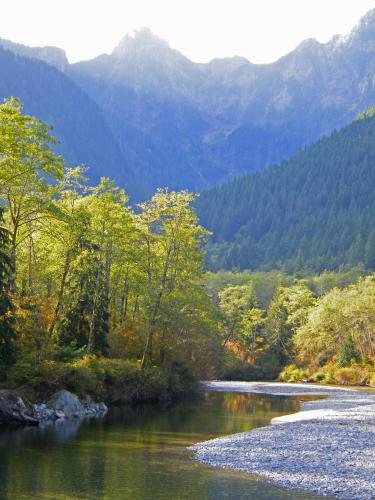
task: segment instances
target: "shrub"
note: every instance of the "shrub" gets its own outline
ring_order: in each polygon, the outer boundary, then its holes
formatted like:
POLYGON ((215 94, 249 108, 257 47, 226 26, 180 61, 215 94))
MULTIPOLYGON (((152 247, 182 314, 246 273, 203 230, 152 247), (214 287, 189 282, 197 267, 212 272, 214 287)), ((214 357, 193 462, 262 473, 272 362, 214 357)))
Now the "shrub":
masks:
POLYGON ((97 399, 102 399, 110 401, 124 401, 150 399, 160 399, 184 392, 193 388, 197 382, 191 370, 181 363, 173 363, 169 370, 164 371, 159 367, 151 366, 142 370, 139 362, 120 359, 99 358, 90 354, 67 363, 54 360, 46 360, 38 361, 33 358, 24 358, 20 360, 8 371, 8 382, 11 387, 27 386, 39 397, 47 397, 58 390, 67 389, 81 396, 90 395, 97 399))
POLYGON ((321 382, 325 381, 326 375, 326 374, 320 371, 315 373, 311 377, 314 382, 321 382))
POLYGON ((330 362, 321 367, 319 371, 314 374, 313 374, 312 378, 318 382, 321 382, 327 384, 334 384, 338 382, 335 378, 335 373, 337 369, 337 366, 335 362, 330 362))
POLYGON ((367 384, 371 377, 371 370, 368 366, 352 365, 353 366, 340 368, 335 371, 334 376, 336 382, 340 384, 347 385, 362 385, 367 384))
POLYGON ((293 364, 292 364, 285 366, 279 376, 279 380, 285 382, 299 382, 303 380, 308 379, 309 377, 308 371, 305 369, 300 368, 293 364))

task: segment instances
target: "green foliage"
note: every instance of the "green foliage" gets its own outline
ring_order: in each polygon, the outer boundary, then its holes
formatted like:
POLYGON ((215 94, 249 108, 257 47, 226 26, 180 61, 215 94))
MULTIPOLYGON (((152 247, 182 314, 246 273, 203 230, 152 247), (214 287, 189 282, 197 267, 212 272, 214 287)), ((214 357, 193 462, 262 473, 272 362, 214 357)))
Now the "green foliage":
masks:
POLYGON ((196 196, 186 191, 176 192, 160 190, 149 200, 132 209, 127 205, 129 197, 108 178, 102 178, 97 186, 87 187, 84 167, 63 168, 63 160, 50 149, 55 141, 49 134, 49 127, 34 117, 24 114, 19 100, 12 98, 0 105, 0 196, 5 208, 5 228, 1 230, 0 269, 1 287, 0 306, 3 319, 0 332, 3 341, 0 347, 1 361, 14 362, 9 348, 20 349, 20 359, 7 376, 12 384, 28 383, 38 388, 44 385, 47 391, 64 386, 91 393, 127 384, 122 360, 96 360, 101 356, 114 356, 116 350, 139 370, 139 384, 151 387, 152 383, 159 384, 161 392, 176 390, 192 383, 196 373, 203 375, 216 371, 220 356, 214 303, 201 286, 203 250, 207 232, 199 223, 192 206, 196 196), (8 284, 15 297, 16 309, 12 309, 6 288, 8 284), (11 326, 16 315, 19 333, 16 340, 11 326))
MULTIPOLYGON (((221 376, 225 378, 254 379, 280 378, 280 380, 296 382, 306 380, 328 383, 359 384, 368 383, 375 368, 375 341, 373 319, 375 314, 374 303, 375 297, 374 276, 358 278, 363 272, 359 269, 355 269, 349 272, 329 273, 297 280, 288 286, 278 286, 268 307, 259 317, 262 321, 257 325, 254 348, 250 349, 251 343, 244 342, 244 338, 241 334, 241 321, 238 322, 236 334, 231 337, 231 343, 225 346, 225 356, 221 376)), ((221 292, 220 287, 214 292, 227 298, 226 290, 237 289, 232 285, 224 285, 222 271, 217 278, 223 287, 221 292)), ((234 294, 234 301, 229 301, 239 318, 243 313, 237 303, 239 298, 234 294)), ((252 274, 246 271, 243 277, 250 284, 252 274)), ((240 282, 241 273, 234 274, 227 273, 240 282)), ((254 310, 250 308, 245 312, 251 315, 254 310)), ((236 285, 240 289, 249 285, 236 285)))
MULTIPOLYGON (((198 379, 218 377, 253 379, 281 378, 294 381, 307 378, 332 383, 359 383, 371 380, 375 355, 375 277, 364 275, 363 267, 302 278, 302 253, 298 252, 294 277, 281 271, 257 272, 222 271, 216 274, 203 272, 204 246, 209 233, 200 225, 193 207, 197 197, 188 191, 158 190, 153 197, 134 208, 128 207, 128 196, 108 178, 102 178, 96 187, 87 186, 83 166, 62 170, 62 160, 49 149, 53 140, 46 125, 31 116, 24 115, 19 100, 11 99, 0 106, 0 161, 4 167, 0 172, 0 194, 5 216, 4 225, 0 225, 0 369, 11 386, 27 385, 40 397, 61 388, 114 401, 157 398, 193 387, 198 379)), ((372 242, 366 245, 367 263, 372 259, 372 242)))
POLYGON ((323 364, 340 352, 348 354, 347 350, 350 348, 352 354, 358 350, 359 354, 355 354, 354 360, 360 355, 363 359, 367 356, 374 357, 375 353, 375 280, 374 275, 360 279, 356 284, 340 289, 335 288, 319 299, 314 307, 308 310, 307 321, 297 329, 294 340, 295 345, 301 359, 306 363, 313 365, 323 364), (348 342, 348 334, 352 338, 355 346, 348 342))
POLYGON ((343 288, 358 281, 360 277, 366 274, 364 269, 361 265, 354 268, 337 272, 325 271, 318 275, 308 276, 304 278, 306 284, 312 291, 315 295, 319 297, 325 294, 334 288, 343 288))
POLYGON ((361 113, 357 116, 357 120, 363 120, 367 118, 371 118, 375 116, 375 105, 370 105, 365 111, 361 113))
POLYGON ((291 339, 294 347, 294 361, 297 366, 287 366, 282 372, 280 376, 282 380, 297 381, 308 378, 319 382, 352 385, 369 383, 375 370, 375 330, 374 326, 375 308, 375 276, 371 275, 359 279, 356 283, 340 289, 334 288, 319 298, 311 305, 305 309, 303 320, 295 329, 291 339))
POLYGON ((305 369, 300 368, 294 365, 295 364, 291 364, 284 367, 279 376, 279 379, 284 382, 300 382, 304 380, 309 378, 308 375, 308 371, 305 369))
POLYGON ((11 262, 10 285, 11 291, 15 292, 17 264, 16 254, 20 242, 30 237, 45 218, 51 217, 53 212, 53 203, 54 187, 51 181, 62 176, 63 168, 62 158, 55 155, 50 146, 57 142, 49 133, 49 127, 35 117, 23 114, 21 101, 13 97, 4 101, 0 108, 0 199, 6 208, 6 216, 10 238, 10 258, 11 262))
POLYGON ((191 390, 196 386, 197 380, 189 368, 180 364, 174 365, 172 371, 167 372, 155 366, 142 370, 139 363, 121 359, 98 358, 94 356, 86 356, 70 361, 44 360, 39 362, 27 356, 19 360, 9 369, 8 384, 12 387, 27 386, 29 391, 41 395, 47 395, 61 389, 67 389, 83 397, 89 395, 95 398, 115 402, 124 402, 142 400, 157 400, 191 390))
POLYGON ((72 268, 66 287, 67 299, 71 306, 66 309, 59 322, 57 330, 60 344, 67 346, 73 344, 80 348, 89 346, 91 331, 91 344, 90 351, 97 354, 104 354, 108 348, 107 339, 109 331, 109 311, 108 296, 103 285, 103 271, 97 257, 97 248, 91 244, 85 251, 81 252, 77 261, 73 263, 72 268))
POLYGON ((349 365, 353 362, 361 362, 361 357, 360 353, 357 348, 353 338, 351 334, 349 334, 344 341, 339 352, 338 365, 340 368, 345 367, 349 365))

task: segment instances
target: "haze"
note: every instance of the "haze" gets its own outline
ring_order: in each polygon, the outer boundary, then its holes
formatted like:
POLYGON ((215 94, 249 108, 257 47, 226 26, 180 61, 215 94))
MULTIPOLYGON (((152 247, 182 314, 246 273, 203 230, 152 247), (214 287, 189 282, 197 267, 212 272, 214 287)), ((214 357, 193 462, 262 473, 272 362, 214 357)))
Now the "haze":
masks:
POLYGON ((273 61, 291 50, 303 40, 312 37, 324 42, 337 33, 346 34, 363 14, 375 6, 374 0, 302 0, 264 0, 260 1, 242 0, 156 0, 121 1, 115 0, 67 0, 63 1, 33 0, 1 0, 0 37, 29 45, 56 45, 66 50, 70 62, 92 58, 101 53, 111 51, 124 34, 145 26, 194 61, 205 62, 217 57, 240 55, 255 63, 264 63, 273 61))

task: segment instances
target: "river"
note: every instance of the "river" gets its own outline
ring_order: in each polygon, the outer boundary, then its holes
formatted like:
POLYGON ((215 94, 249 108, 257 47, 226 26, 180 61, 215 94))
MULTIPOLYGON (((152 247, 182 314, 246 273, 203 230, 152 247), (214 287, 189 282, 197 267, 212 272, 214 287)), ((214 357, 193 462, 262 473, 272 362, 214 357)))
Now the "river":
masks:
POLYGON ((186 448, 194 443, 229 434, 236 433, 267 425, 273 417, 298 411, 301 397, 287 397, 229 392, 205 392, 198 396, 180 401, 170 406, 155 406, 151 405, 112 409, 104 419, 83 421, 76 419, 58 422, 43 427, 18 430, 1 430, 0 435, 0 496, 1 500, 118 499, 183 499, 196 500, 205 499, 300 500, 317 499, 317 496, 303 492, 285 490, 253 476, 203 465, 193 460, 192 455, 186 448))

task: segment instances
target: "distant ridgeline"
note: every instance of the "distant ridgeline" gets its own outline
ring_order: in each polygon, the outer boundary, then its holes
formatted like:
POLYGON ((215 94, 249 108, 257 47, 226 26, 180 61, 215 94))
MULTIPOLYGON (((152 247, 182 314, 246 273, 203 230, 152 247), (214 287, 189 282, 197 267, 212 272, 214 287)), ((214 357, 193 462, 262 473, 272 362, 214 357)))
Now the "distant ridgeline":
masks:
POLYGON ((277 166, 273 166, 262 172, 254 173, 202 193, 197 203, 197 209, 203 225, 214 233, 208 249, 208 267, 216 270, 221 268, 264 269, 283 267, 288 271, 309 270, 320 272, 325 269, 335 270, 344 265, 352 266, 362 262, 369 269, 375 269, 375 108, 371 107, 348 126, 325 137, 290 159, 277 166))
POLYGON ((28 47, 0 39, 0 100, 13 95, 20 98, 25 105, 25 110, 56 127, 54 134, 61 142, 60 150, 70 164, 83 163, 90 167, 88 174, 91 181, 97 182, 101 176, 109 176, 128 191, 133 200, 146 199, 158 188, 203 190, 238 176, 248 174, 284 160, 333 130, 347 125, 364 109, 375 101, 373 78, 375 71, 375 8, 365 15, 348 36, 336 36, 324 44, 312 39, 306 40, 288 54, 271 64, 253 64, 243 57, 216 59, 204 64, 194 63, 145 28, 130 36, 125 36, 110 54, 102 54, 88 61, 70 64, 62 50, 55 47, 28 47))

